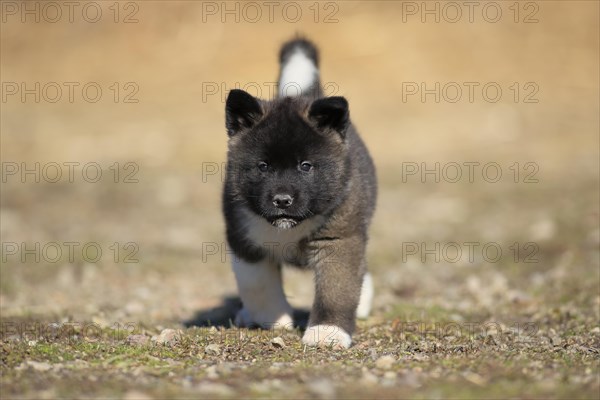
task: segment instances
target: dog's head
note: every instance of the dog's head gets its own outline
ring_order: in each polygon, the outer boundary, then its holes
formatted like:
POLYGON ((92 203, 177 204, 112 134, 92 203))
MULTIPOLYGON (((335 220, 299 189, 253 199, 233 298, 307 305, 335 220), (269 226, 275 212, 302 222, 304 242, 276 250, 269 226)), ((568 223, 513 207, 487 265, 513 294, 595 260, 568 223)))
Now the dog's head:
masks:
POLYGON ((234 200, 243 203, 252 211, 279 228, 292 228, 304 220, 316 215, 325 215, 339 204, 346 194, 348 178, 348 158, 346 140, 346 133, 350 123, 347 101, 342 97, 330 97, 312 101, 303 97, 278 99, 271 102, 262 101, 241 90, 233 90, 229 93, 226 105, 226 125, 229 141, 227 181, 228 189, 233 195, 234 200))

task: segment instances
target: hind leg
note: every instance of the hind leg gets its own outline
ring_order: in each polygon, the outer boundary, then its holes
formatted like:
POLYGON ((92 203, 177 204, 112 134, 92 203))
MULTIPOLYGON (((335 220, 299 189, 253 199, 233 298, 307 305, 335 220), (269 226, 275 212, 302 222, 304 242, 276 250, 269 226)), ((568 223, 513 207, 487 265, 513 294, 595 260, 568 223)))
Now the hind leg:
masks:
POLYGON ((356 314, 358 319, 367 319, 370 313, 372 306, 372 301, 374 293, 373 283, 371 274, 368 272, 364 275, 361 289, 361 293, 357 310, 356 314))

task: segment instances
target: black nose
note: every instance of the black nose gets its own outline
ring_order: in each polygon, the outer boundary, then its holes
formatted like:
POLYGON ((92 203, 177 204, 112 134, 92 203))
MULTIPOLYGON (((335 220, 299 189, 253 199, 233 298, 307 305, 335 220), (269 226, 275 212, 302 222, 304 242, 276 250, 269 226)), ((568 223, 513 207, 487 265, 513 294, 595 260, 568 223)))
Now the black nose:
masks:
POLYGON ((291 206, 293 202, 293 199, 291 195, 287 194, 275 194, 273 198, 273 205, 278 208, 283 209, 287 208, 291 206))

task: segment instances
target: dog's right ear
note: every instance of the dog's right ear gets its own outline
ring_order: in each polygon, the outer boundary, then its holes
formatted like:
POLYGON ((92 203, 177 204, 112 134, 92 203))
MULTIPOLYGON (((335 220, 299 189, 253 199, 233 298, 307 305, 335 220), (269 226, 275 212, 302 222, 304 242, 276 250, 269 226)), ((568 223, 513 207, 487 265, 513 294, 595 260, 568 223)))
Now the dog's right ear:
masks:
POLYGON ((311 104, 308 114, 309 119, 313 121, 319 129, 331 129, 338 132, 343 139, 346 135, 346 131, 350 123, 348 101, 343 97, 335 96, 333 97, 327 97, 316 100, 311 104))
POLYGON ((259 100, 242 90, 234 89, 229 92, 226 102, 226 127, 229 137, 232 137, 237 134, 253 127, 261 117, 263 113, 259 100))

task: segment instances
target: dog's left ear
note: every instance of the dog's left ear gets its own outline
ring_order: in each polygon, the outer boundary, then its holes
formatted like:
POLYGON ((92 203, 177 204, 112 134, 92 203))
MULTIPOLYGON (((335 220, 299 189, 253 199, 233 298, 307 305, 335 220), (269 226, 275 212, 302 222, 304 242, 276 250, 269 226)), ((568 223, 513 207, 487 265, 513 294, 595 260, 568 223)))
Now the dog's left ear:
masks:
POLYGON ((308 118, 315 123, 318 128, 323 129, 331 129, 339 133, 344 138, 350 122, 349 115, 349 108, 347 100, 343 97, 335 96, 315 100, 311 105, 308 114, 308 118))
POLYGON ((258 100, 247 92, 238 89, 234 89, 229 92, 226 102, 226 127, 229 137, 231 137, 242 131, 247 130, 253 127, 263 115, 263 111, 258 100))

